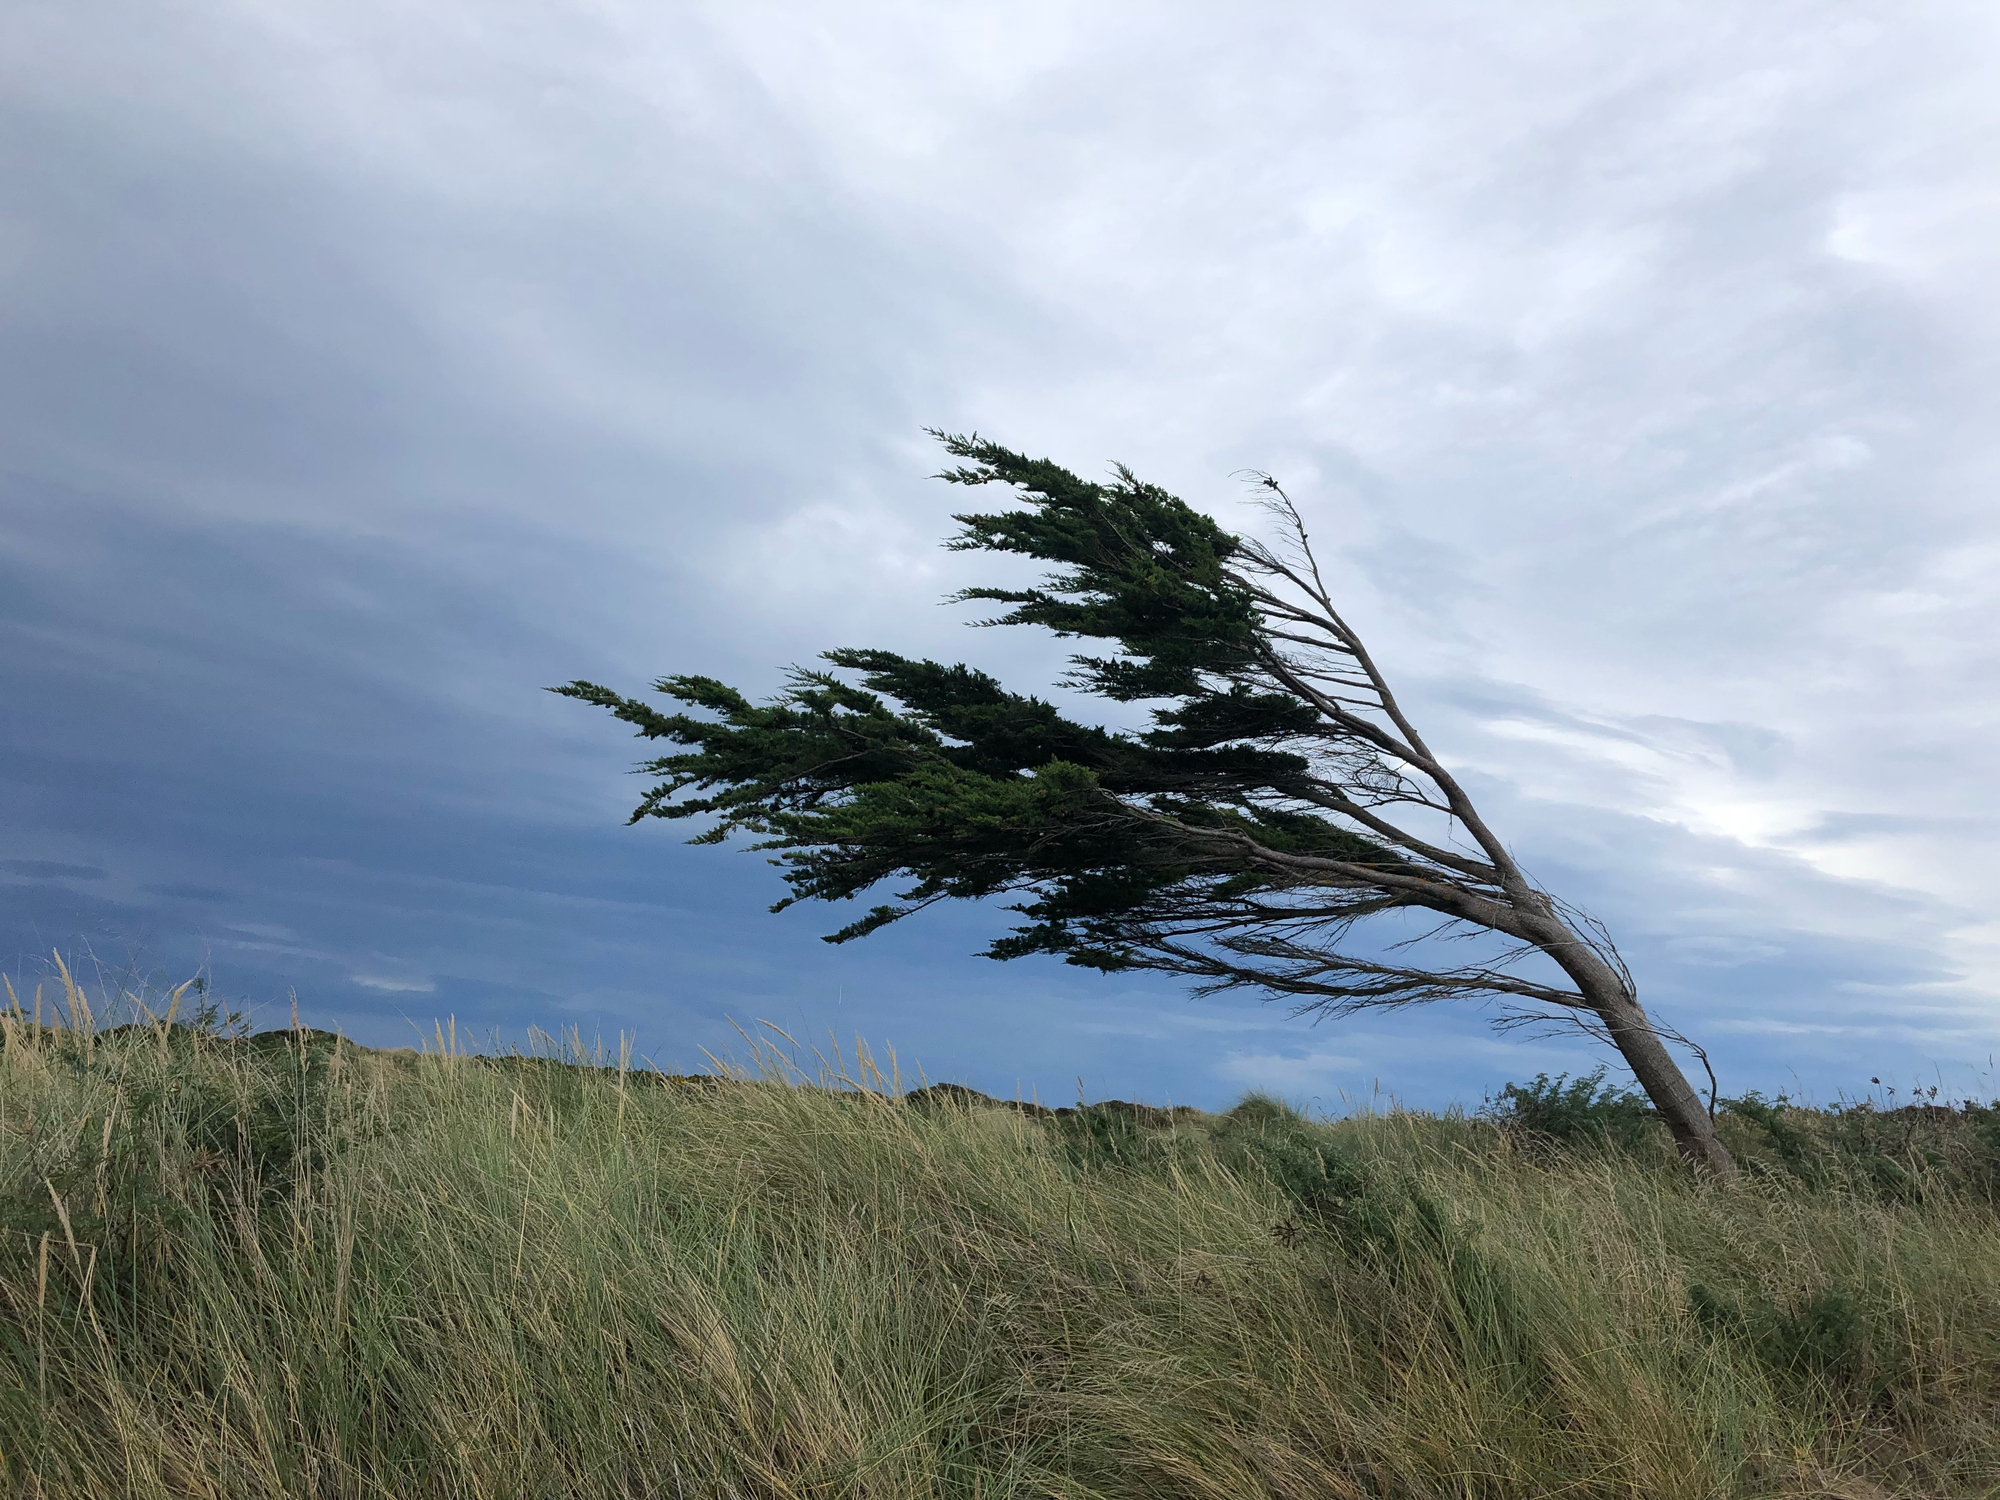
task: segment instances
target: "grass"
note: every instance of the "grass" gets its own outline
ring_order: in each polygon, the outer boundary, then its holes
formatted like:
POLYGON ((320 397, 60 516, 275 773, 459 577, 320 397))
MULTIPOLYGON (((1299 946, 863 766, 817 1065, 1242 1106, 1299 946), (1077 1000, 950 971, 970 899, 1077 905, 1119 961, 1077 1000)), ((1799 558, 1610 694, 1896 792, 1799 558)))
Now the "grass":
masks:
POLYGON ((1112 1106, 1041 1116, 945 1089, 904 1098, 863 1060, 808 1083, 775 1069, 729 1081, 676 1080, 579 1058, 373 1054, 314 1032, 236 1037, 212 1014, 98 1030, 74 991, 40 1017, 24 1006, 5 1019, 0 1085, 0 1491, 19 1496, 926 1497, 1797 1496, 2000 1494, 2000 1249, 1984 1112, 1813 1111, 1755 1099, 1723 1122, 1751 1169, 1737 1186, 1696 1181, 1658 1138, 1593 1136, 1574 1087, 1555 1080, 1570 1126, 1408 1113, 1318 1123, 1254 1096, 1223 1117, 1112 1106))

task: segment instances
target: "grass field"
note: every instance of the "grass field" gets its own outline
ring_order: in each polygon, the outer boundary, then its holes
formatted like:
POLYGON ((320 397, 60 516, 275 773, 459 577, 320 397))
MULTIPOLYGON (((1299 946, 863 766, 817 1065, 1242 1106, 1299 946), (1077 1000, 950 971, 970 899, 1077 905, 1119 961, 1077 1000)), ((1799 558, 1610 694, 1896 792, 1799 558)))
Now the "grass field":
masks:
POLYGON ((1723 1122, 1750 1171, 1731 1187, 1691 1178, 1645 1119, 1543 1088, 1499 1121, 1405 1113, 1318 1123, 1257 1097, 1221 1117, 1110 1106, 1042 1117, 941 1090, 906 1099, 862 1059, 819 1076, 678 1082, 593 1059, 371 1054, 311 1032, 232 1038, 213 1016, 98 1030, 75 998, 7 1018, 0 1084, 0 1488, 12 1496, 972 1497, 1897 1496, 2000 1494, 2000 1138, 1981 1109, 1809 1111, 1749 1102, 1723 1122))

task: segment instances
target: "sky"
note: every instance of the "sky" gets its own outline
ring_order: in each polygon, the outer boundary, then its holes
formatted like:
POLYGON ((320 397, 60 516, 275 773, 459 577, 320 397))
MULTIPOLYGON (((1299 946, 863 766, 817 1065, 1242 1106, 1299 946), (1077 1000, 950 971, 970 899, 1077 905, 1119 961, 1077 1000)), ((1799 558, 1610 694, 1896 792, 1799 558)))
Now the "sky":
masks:
POLYGON ((1506 1082, 1601 1060, 1579 1040, 1498 1035, 1466 1005, 1316 1024, 1247 997, 1193 1000, 1172 980, 976 958, 1006 914, 938 908, 858 944, 827 946, 837 909, 765 910, 784 890, 760 855, 685 845, 682 825, 625 826, 644 747, 602 712, 540 691, 579 676, 636 692, 665 672, 704 672, 763 695, 824 648, 863 645, 973 663, 1037 692, 1062 672, 1061 642, 973 629, 942 597, 1010 562, 940 551, 955 503, 926 427, 975 431, 1094 475, 1121 461, 1238 530, 1257 531, 1238 472, 1274 472, 1302 506, 1344 605, 1417 721, 1537 879, 1609 925, 1656 1015, 1707 1046, 1723 1089, 1828 1098, 1920 1083, 1999 1095, 2000 481, 2000 11, 1980 3, 1149 4, 231 3, 14 1, 0 18, 0 966, 30 989, 60 953, 92 974, 210 979, 265 1026, 300 1016, 373 1044, 412 1045, 440 1019, 492 1046, 571 1029, 674 1069, 748 1057, 754 1042, 867 1048, 908 1076, 1023 1094, 1221 1105, 1255 1087, 1313 1106, 1477 1104, 1506 1082))

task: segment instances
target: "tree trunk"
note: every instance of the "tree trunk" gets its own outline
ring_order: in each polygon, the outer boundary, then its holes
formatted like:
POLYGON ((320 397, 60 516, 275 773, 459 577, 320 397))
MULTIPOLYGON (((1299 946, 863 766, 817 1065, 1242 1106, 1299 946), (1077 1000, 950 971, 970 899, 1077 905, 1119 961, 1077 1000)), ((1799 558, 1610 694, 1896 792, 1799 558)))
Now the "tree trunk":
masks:
POLYGON ((1719 1138, 1708 1110, 1668 1051, 1637 1002, 1628 998, 1598 1011, 1615 1044, 1672 1135, 1682 1157, 1724 1179, 1736 1178, 1739 1167, 1719 1138))
POLYGON ((1710 1112, 1669 1052, 1640 1005, 1618 974, 1551 915, 1549 921, 1561 930, 1561 938, 1549 941, 1539 934, 1533 939, 1569 974, 1588 1001, 1661 1119, 1666 1123, 1683 1158, 1725 1181, 1739 1176, 1739 1167, 1719 1138, 1710 1112))

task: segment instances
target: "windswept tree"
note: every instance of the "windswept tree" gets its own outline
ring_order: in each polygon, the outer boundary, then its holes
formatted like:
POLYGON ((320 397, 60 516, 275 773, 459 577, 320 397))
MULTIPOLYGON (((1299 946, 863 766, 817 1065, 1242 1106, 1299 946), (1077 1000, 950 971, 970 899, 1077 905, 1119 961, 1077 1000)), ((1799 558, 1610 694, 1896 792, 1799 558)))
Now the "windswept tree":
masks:
POLYGON ((1274 481, 1262 480, 1277 542, 1240 537, 1122 467, 1103 485, 981 439, 936 434, 959 464, 939 476, 957 485, 1008 485, 1022 508, 963 516, 952 549, 1018 553, 1056 566, 1036 588, 968 588, 955 598, 1004 606, 987 624, 1035 625, 1106 647, 1074 658, 1068 685, 1116 702, 1147 705, 1152 727, 1138 733, 1088 725, 970 668, 863 649, 834 649, 763 705, 707 676, 666 676, 654 689, 692 712, 668 712, 585 681, 554 690, 608 708, 645 737, 682 747, 641 767, 658 778, 631 818, 713 819, 694 843, 720 843, 741 832, 776 854, 792 893, 774 911, 805 899, 847 901, 890 881, 902 888, 827 940, 852 941, 939 901, 1007 896, 1020 921, 986 951, 999 959, 1046 953, 1102 970, 1154 969, 1192 978, 1204 992, 1249 989, 1327 1017, 1452 999, 1497 1003, 1497 1023, 1568 1022, 1616 1047, 1688 1158, 1724 1176, 1736 1168, 1603 927, 1532 882, 1398 704, 1380 668, 1334 604, 1297 511, 1274 481), (1363 945, 1357 927, 1386 917, 1396 940, 1363 945), (1453 951, 1445 939, 1485 939, 1453 951))

